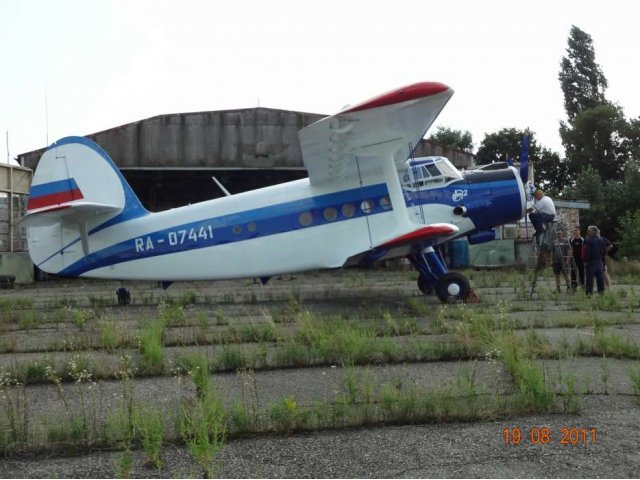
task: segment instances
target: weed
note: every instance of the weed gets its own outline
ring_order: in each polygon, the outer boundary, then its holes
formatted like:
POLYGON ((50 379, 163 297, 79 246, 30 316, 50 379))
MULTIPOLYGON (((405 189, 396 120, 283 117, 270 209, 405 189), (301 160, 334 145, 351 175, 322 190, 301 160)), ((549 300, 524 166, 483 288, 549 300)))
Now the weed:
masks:
POLYGON ((235 428, 237 432, 243 432, 247 431, 250 424, 251 420, 244 402, 239 400, 235 400, 233 404, 231 410, 230 419, 232 424, 235 428))
POLYGON ((47 370, 48 366, 46 364, 35 361, 27 361, 26 363, 22 363, 18 365, 16 374, 18 379, 25 384, 43 382, 47 380, 47 370))
POLYGON ((197 302, 197 295, 195 292, 191 291, 187 291, 180 295, 176 301, 177 304, 183 307, 185 307, 191 305, 195 305, 197 302))
POLYGON ((594 327, 594 332, 595 332, 592 350, 592 354, 599 355, 606 355, 617 358, 629 358, 636 359, 640 358, 640 348, 630 341, 615 334, 606 334, 602 328, 594 327))
POLYGON ((610 369, 608 361, 606 355, 603 354, 602 359, 600 366, 601 373, 600 376, 604 389, 604 394, 608 396, 608 386, 610 375, 610 369))
POLYGON ((225 443, 228 431, 226 421, 226 415, 221 401, 215 394, 211 393, 206 396, 193 402, 184 402, 180 410, 179 422, 179 430, 192 456, 204 470, 207 478, 213 478, 217 470, 215 460, 225 443))
POLYGON ((160 318, 148 324, 141 334, 139 341, 139 348, 144 358, 144 369, 149 373, 162 373, 164 370, 164 362, 163 339, 165 325, 164 320, 160 318))
POLYGON ((634 366, 628 368, 628 375, 630 379, 632 387, 634 394, 640 403, 640 362, 634 366))
POLYGON ((592 296, 590 304, 593 309, 609 311, 619 311, 623 308, 619 297, 614 294, 611 290, 607 290, 602 294, 592 296))
POLYGON ((170 326, 186 326, 186 318, 184 312, 184 307, 179 303, 168 303, 163 300, 158 305, 159 320, 165 325, 170 326))
POLYGON ((114 321, 103 321, 99 327, 100 342, 103 348, 110 351, 114 351, 121 342, 122 338, 118 331, 118 330, 114 321))
POLYGON ((32 309, 22 313, 19 323, 20 328, 25 329, 31 329, 36 327, 39 323, 39 319, 37 313, 32 309))
POLYGON ((185 355, 179 358, 178 363, 187 373, 192 379, 196 388, 196 392, 197 398, 201 399, 206 397, 211 393, 210 372, 209 361, 205 356, 199 353, 193 352, 185 355))
POLYGON ((291 292, 291 294, 279 315, 275 317, 273 321, 279 323, 292 323, 298 320, 298 315, 300 312, 300 292, 296 290, 291 292))
POLYGON ((554 400, 554 394, 546 384, 542 369, 536 366, 532 360, 524 355, 520 346, 512 331, 504 331, 499 340, 503 363, 514 379, 519 395, 520 411, 547 411, 552 407, 554 400))
POLYGON ((123 479, 131 478, 131 474, 133 463, 133 459, 132 452, 130 448, 125 448, 117 458, 115 462, 115 469, 114 478, 123 479))
POLYGON ((1 441, 5 446, 5 450, 10 447, 19 444, 28 444, 29 432, 29 404, 26 391, 24 384, 19 382, 17 378, 9 372, 4 372, 0 378, 0 391, 4 406, 4 416, 7 422, 8 426, 7 438, 1 441))
POLYGON ((279 342, 276 346, 273 358, 273 364, 284 367, 301 367, 310 365, 312 362, 310 347, 306 346, 294 341, 287 341, 283 342, 279 342))
POLYGON ((108 307, 113 306, 114 302, 112 298, 106 297, 98 297, 93 295, 89 295, 88 297, 89 303, 93 308, 108 307))
POLYGON ((421 316, 428 316, 431 312, 431 308, 425 301, 423 297, 409 297, 406 301, 407 308, 410 313, 421 316))
POLYGON ((290 433, 296 429, 299 421, 299 417, 298 404, 293 396, 289 395, 271 405, 268 409, 268 417, 274 430, 278 432, 290 433))
POLYGON ((246 356, 238 347, 232 346, 224 346, 221 351, 217 359, 216 365, 219 370, 236 370, 248 367, 248 361, 246 356))
POLYGON ((142 407, 135 410, 133 418, 134 433, 134 437, 140 439, 147 459, 145 464, 151 467, 158 468, 162 465, 161 453, 164 431, 162 420, 162 413, 158 408, 152 407, 142 407))
POLYGON ((227 325, 229 324, 229 320, 225 313, 221 309, 217 308, 215 312, 215 317, 217 326, 218 325, 227 325))
POLYGON ((89 310, 81 309, 73 307, 66 307, 68 311, 68 315, 70 316, 72 321, 78 328, 83 329, 87 321, 95 316, 94 312, 89 310))
POLYGON ((131 357, 127 355, 123 355, 120 359, 118 370, 114 373, 114 377, 120 381, 123 389, 123 397, 122 411, 124 415, 123 420, 125 421, 120 423, 120 426, 124 425, 125 429, 122 436, 123 440, 129 442, 125 447, 130 446, 130 443, 133 433, 133 383, 132 381, 136 371, 134 367, 132 366, 131 357))

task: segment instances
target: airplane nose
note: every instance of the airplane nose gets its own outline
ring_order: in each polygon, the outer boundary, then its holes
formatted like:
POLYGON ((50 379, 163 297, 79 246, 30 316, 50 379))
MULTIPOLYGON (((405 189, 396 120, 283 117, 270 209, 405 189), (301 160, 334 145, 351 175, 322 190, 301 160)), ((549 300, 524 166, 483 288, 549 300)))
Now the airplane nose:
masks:
POLYGON ((473 193, 463 202, 453 207, 453 215, 471 218, 478 231, 485 231, 500 225, 517 222, 524 216, 526 208, 526 198, 524 186, 517 170, 513 167, 503 169, 469 172, 465 172, 465 179, 469 187, 469 191, 473 193))

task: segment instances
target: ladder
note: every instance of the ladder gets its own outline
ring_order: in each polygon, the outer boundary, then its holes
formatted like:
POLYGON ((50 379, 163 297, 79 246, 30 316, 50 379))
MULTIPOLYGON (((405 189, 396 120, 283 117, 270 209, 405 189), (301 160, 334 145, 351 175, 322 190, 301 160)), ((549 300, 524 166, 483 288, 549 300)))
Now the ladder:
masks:
POLYGON ((560 274, 563 276, 568 292, 574 292, 571 283, 571 278, 577 277, 577 266, 571 249, 568 240, 566 229, 562 224, 555 221, 546 224, 546 231, 541 237, 541 241, 539 245, 534 242, 535 271, 530 294, 532 299, 540 272, 545 268, 547 256, 551 258, 551 265, 558 262, 561 266, 561 270, 560 274))

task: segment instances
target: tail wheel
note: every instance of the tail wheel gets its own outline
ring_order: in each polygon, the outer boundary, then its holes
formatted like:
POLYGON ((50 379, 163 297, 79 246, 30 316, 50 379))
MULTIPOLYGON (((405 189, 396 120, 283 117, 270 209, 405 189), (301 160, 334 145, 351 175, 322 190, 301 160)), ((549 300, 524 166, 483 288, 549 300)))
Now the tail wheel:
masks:
POLYGON ((453 303, 462 302, 466 300, 470 292, 470 285, 465 276, 457 272, 449 272, 437 280, 435 288, 436 294, 441 302, 446 303, 453 303))
POLYGON ((425 295, 431 295, 433 292, 434 288, 432 283, 428 281, 427 277, 425 275, 421 274, 418 276, 417 283, 418 287, 421 292, 425 295))

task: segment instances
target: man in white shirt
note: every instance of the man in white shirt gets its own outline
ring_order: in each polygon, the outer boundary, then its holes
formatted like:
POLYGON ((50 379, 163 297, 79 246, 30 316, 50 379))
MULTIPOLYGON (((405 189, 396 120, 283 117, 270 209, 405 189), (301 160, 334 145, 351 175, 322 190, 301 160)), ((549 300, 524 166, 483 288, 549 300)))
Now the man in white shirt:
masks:
POLYGON ((545 224, 554 221, 556 214, 555 206, 551 198, 544 195, 544 193, 541 189, 537 189, 534 194, 535 201, 534 199, 533 211, 529 213, 529 217, 537 235, 540 235, 546 231, 545 224))

